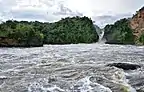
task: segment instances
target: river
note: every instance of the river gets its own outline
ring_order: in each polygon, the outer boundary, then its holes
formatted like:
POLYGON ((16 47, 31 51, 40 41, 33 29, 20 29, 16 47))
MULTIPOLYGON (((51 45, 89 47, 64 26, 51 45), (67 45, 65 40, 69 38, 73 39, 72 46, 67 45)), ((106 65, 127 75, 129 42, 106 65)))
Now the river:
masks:
POLYGON ((60 45, 45 45, 44 47, 24 48, 0 48, 0 92, 136 92, 136 90, 142 90, 144 87, 144 73, 143 69, 144 59, 144 46, 120 45, 96 44, 82 44, 60 45), (114 62, 123 62, 134 63, 138 64, 142 66, 140 69, 125 71, 121 69, 114 67, 109 67, 105 65, 109 64, 114 62))

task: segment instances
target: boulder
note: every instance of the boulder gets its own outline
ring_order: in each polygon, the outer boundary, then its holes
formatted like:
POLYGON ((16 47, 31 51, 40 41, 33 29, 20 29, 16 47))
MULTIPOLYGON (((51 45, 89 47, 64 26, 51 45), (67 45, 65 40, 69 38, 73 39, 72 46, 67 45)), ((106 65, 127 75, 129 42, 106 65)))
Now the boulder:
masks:
POLYGON ((124 70, 134 70, 140 68, 141 66, 137 64, 129 63, 113 63, 106 65, 111 67, 112 67, 112 66, 123 69, 124 70))

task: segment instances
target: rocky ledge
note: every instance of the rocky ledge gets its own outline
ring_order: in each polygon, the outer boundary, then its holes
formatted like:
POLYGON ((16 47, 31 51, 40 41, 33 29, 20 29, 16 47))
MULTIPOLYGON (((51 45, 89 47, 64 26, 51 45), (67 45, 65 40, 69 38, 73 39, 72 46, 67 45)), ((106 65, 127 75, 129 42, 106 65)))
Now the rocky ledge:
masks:
POLYGON ((19 43, 17 40, 11 39, 7 37, 0 37, 0 47, 38 47, 43 46, 43 43, 32 43, 31 41, 31 44, 23 43, 19 43))

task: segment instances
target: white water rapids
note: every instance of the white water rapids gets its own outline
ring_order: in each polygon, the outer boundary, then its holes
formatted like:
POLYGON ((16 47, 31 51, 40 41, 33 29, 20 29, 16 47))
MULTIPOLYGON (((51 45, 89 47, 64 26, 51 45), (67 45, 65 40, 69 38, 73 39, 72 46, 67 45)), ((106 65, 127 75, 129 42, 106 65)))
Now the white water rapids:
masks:
POLYGON ((143 88, 144 78, 143 63, 144 65, 144 46, 120 45, 95 44, 73 44, 69 45, 45 45, 44 47, 26 48, 0 48, 0 92, 137 92, 134 88, 139 89, 143 88), (127 62, 136 63, 143 66, 142 68, 137 70, 127 71, 122 70, 115 67, 109 67, 105 65, 114 62, 127 62))

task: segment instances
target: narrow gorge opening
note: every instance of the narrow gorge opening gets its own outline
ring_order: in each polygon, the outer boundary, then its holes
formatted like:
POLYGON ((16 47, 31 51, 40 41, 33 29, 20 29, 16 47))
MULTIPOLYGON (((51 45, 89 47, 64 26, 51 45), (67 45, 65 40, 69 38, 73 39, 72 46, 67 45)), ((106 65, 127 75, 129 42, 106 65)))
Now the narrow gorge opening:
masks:
POLYGON ((96 25, 94 25, 95 27, 95 29, 99 37, 98 43, 105 43, 104 34, 104 29, 102 29, 96 25))

